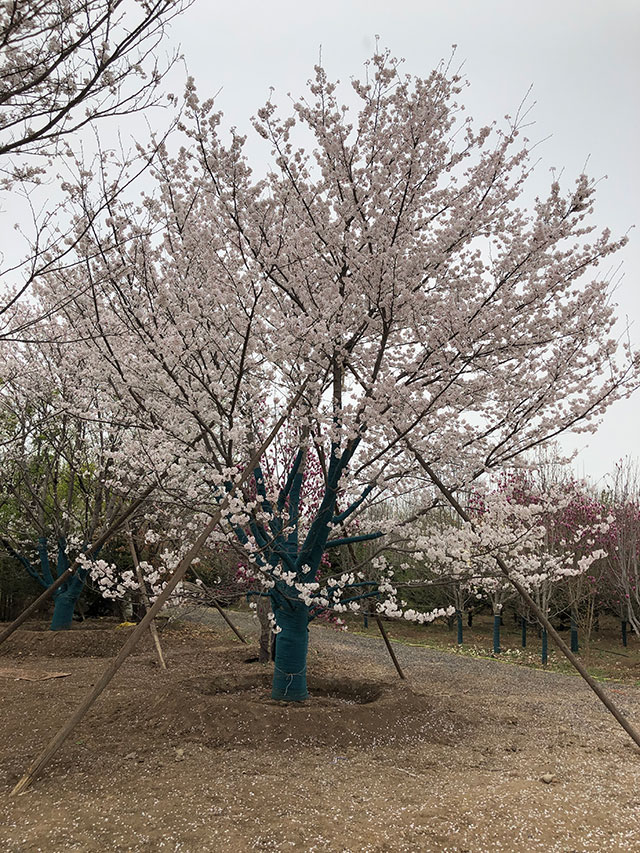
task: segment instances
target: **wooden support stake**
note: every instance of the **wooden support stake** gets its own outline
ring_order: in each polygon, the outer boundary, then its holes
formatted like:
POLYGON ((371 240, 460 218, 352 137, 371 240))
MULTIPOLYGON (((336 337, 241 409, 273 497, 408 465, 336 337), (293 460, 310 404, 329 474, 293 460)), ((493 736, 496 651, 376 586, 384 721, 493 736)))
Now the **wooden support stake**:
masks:
MULTIPOLYGON (((370 614, 375 618, 378 627, 384 640, 387 649, 401 680, 405 680, 405 676, 395 654, 381 619, 377 613, 374 612, 370 614)), ((357 564, 356 554, 352 543, 348 543, 347 548, 354 566, 357 564)), ((370 606, 367 600, 365 612, 365 621, 369 613, 369 608, 370 606)))
MULTIPOLYGON (((127 524, 127 533, 130 551, 132 558, 139 586, 140 594, 145 609, 145 613, 149 611, 151 604, 147 593, 146 586, 138 558, 132 534, 127 524)), ((155 620, 156 619, 152 619, 149 626, 151 635, 155 646, 161 668, 166 670, 167 668, 159 638, 155 620)))
POLYGON ((127 639, 116 658, 111 662, 92 690, 84 699, 71 717, 62 727, 33 763, 11 792, 11 796, 19 794, 26 790, 39 772, 56 752, 110 682, 122 664, 137 644, 140 637, 169 598, 177 584, 184 576, 194 558, 200 550, 215 527, 219 522, 222 511, 218 511, 211 520, 190 551, 178 566, 160 595, 127 639))
POLYGON ((247 644, 247 640, 239 631, 224 611, 216 599, 214 597, 213 604, 225 621, 229 626, 242 643, 247 644))
POLYGON ((381 618, 378 614, 374 614, 378 626, 392 660, 398 673, 400 678, 404 680, 405 676, 401 668, 391 644, 381 618))

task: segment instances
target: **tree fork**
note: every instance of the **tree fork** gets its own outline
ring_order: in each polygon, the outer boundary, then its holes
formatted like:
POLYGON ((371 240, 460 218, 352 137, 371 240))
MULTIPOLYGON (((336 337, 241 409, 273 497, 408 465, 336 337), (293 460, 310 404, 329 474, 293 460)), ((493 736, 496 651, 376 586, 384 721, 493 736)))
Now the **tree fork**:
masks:
MULTIPOLYGON (((521 583, 512 577, 506 564, 500 556, 496 556, 495 560, 502 573, 509 582, 514 587, 552 639, 565 656, 580 674, 589 686, 639 748, 640 746, 640 734, 625 717, 600 686, 592 677, 566 644, 521 583)), ((451 491, 442 482, 419 452, 409 445, 410 449, 420 465, 461 518, 473 526, 473 521, 459 503, 451 491)))

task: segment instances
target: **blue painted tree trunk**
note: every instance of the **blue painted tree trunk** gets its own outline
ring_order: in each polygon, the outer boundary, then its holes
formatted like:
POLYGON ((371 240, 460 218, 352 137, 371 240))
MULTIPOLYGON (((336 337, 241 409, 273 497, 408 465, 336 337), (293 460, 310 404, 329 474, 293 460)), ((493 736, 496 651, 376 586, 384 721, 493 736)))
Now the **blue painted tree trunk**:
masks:
MULTIPOLYGON (((331 592, 320 607, 313 605, 308 595, 301 599, 295 586, 301 584, 315 584, 322 558, 327 550, 379 538, 382 531, 329 539, 331 531, 344 523, 366 498, 374 486, 365 487, 360 497, 339 513, 335 515, 339 480, 361 439, 357 436, 341 452, 337 444, 333 444, 327 471, 324 495, 302 543, 298 540, 305 448, 299 450, 275 504, 267 493, 263 472, 259 465, 253 470, 256 493, 260 496, 262 513, 268 516, 267 520, 255 517, 249 518, 248 527, 260 551, 254 558, 262 568, 276 578, 270 592, 273 612, 277 627, 272 695, 275 700, 297 702, 308 698, 307 680, 308 626, 313 611, 314 617, 320 609, 330 608, 331 592), (287 580, 276 580, 282 575, 280 569, 286 570, 287 580), (291 585, 291 577, 295 578, 296 584, 291 585)), ((243 546, 249 542, 247 531, 241 526, 235 526, 235 532, 243 546)), ((347 601, 368 597, 370 593, 362 590, 363 584, 357 583, 358 594, 347 601)))
POLYGON ((574 654, 579 652, 579 644, 577 624, 574 617, 572 615, 571 620, 571 650, 574 654))
POLYGON ((501 618, 500 614, 494 614, 493 629, 493 652, 498 655, 501 651, 500 644, 500 634, 501 618))
MULTIPOLYGON (((54 594, 54 609, 49 629, 53 631, 66 630, 71 628, 76 605, 82 593, 88 572, 79 568, 54 594)), ((42 573, 47 585, 54 583, 48 559, 47 540, 44 536, 37 542, 42 573)), ((57 578, 69 568, 69 562, 66 550, 66 539, 63 535, 58 540, 58 546, 56 566, 57 578)))
POLYGON ((50 626, 50 630, 54 631, 61 630, 68 630, 72 624, 74 611, 79 598, 83 590, 86 577, 86 571, 80 568, 57 592, 54 598, 54 609, 52 619, 50 626))
POLYGON ((65 592, 57 594, 54 600, 54 609, 49 629, 52 631, 67 630, 71 627, 75 608, 77 601, 77 597, 74 597, 65 592))
MULTIPOLYGON (((86 570, 80 569, 61 586, 54 594, 54 608, 50 630, 66 630, 71 627, 76 604, 82 592, 87 575, 86 570)), ((54 577, 51 569, 48 552, 48 540, 46 536, 40 536, 37 545, 39 568, 22 554, 18 553, 6 540, 1 540, 8 552, 24 566, 30 576, 46 589, 54 583, 54 577)), ((61 535, 58 540, 58 549, 56 565, 57 577, 64 573, 70 566, 66 552, 66 538, 61 535)))
POLYGON ((459 610, 456 611, 457 627, 457 644, 462 646, 463 642, 463 635, 462 612, 459 610))
MULTIPOLYGON (((54 631, 71 629, 74 611, 78 600, 83 590, 87 574, 86 570, 79 569, 76 573, 65 582, 56 592, 54 596, 54 609, 50 629, 54 631)), ((58 540, 57 567, 57 577, 63 574, 69 567, 69 562, 66 552, 66 540, 61 536, 58 540)), ((46 559, 46 539, 45 541, 44 555, 41 548, 41 562, 46 559)))
POLYGON ((626 618, 621 620, 621 625, 622 641, 623 647, 627 647, 627 622, 626 618))
POLYGON ((522 619, 522 629, 521 644, 523 648, 526 648, 527 642, 527 620, 524 616, 522 619))
POLYGON ((548 640, 547 631, 544 627, 542 630, 542 640, 541 659, 543 664, 546 665, 548 661, 548 640))
POLYGON ((306 665, 308 646, 308 626, 309 616, 308 607, 299 601, 290 601, 274 608, 274 613, 277 625, 281 629, 277 634, 274 674, 272 685, 272 699, 286 701, 302 701, 308 697, 306 665))

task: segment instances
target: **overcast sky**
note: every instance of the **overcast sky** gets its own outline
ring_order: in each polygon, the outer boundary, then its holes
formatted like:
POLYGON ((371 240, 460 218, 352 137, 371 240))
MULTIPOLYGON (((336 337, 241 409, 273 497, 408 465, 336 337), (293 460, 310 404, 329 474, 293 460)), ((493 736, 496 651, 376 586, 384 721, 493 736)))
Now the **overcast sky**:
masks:
MULTIPOLYGON (((248 118, 265 102, 273 86, 275 101, 286 107, 288 93, 301 95, 322 47, 322 61, 330 77, 345 80, 362 73, 364 61, 373 53, 376 33, 394 56, 404 57, 406 72, 425 77, 457 45, 455 65, 461 64, 471 85, 462 96, 470 114, 481 124, 515 112, 531 85, 534 125, 526 132, 531 140, 547 140, 536 150, 541 160, 536 180, 548 179, 551 166, 563 170, 571 181, 588 160, 587 173, 596 178, 607 176, 600 184, 596 206, 597 223, 618 235, 630 231, 630 243, 620 255, 624 273, 617 295, 620 315, 630 320, 632 341, 640 348, 640 183, 639 179, 640 3, 636 0, 463 0, 325 0, 313 4, 290 0, 216 2, 198 0, 172 25, 171 42, 179 45, 203 99, 221 90, 215 103, 225 114, 225 123, 250 132, 248 118)), ((632 399, 613 405, 595 436, 580 437, 571 445, 581 449, 575 465, 579 472, 598 479, 624 455, 640 456, 640 391, 632 399)))

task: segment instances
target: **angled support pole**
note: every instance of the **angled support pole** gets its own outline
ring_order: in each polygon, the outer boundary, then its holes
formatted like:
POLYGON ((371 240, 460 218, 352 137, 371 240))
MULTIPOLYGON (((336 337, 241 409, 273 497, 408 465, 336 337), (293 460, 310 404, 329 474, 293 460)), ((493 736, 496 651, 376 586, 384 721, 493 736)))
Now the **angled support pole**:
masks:
MULTIPOLYGON (((365 618, 369 615, 373 615, 379 630, 383 638, 385 645, 400 678, 405 681, 406 677, 398 661, 381 618, 378 613, 370 611, 369 604, 366 603, 365 618)), ((347 542, 347 548, 354 566, 358 563, 353 545, 353 542, 347 542)))
POLYGON ((398 661, 380 616, 376 613, 374 617, 383 638, 388 651, 400 678, 400 679, 405 680, 405 675, 398 661))
POLYGON ((219 613, 234 633, 243 644, 247 644, 247 640, 239 631, 225 612, 216 599, 213 599, 213 604, 219 613))
MULTIPOLYGON (((501 572, 510 584, 514 587, 558 647, 583 678, 600 700, 638 747, 640 747, 640 734, 611 700, 602 688, 590 675, 586 669, 566 644, 522 584, 512 576, 505 562, 500 556, 496 556, 495 560, 501 572)), ((415 458, 434 484, 461 518, 473 526, 473 521, 457 500, 453 494, 445 485, 418 451, 408 445, 415 458)))
POLYGON ((175 570, 163 591, 127 639, 116 658, 111 662, 92 690, 81 703, 71 717, 62 727, 32 764, 11 792, 11 796, 19 794, 26 790, 39 772, 49 761, 110 682, 123 663, 136 646, 141 636, 149 627, 156 615, 164 605, 179 582, 185 575, 192 562, 203 546, 219 520, 225 507, 221 507, 198 538, 194 545, 175 570))

